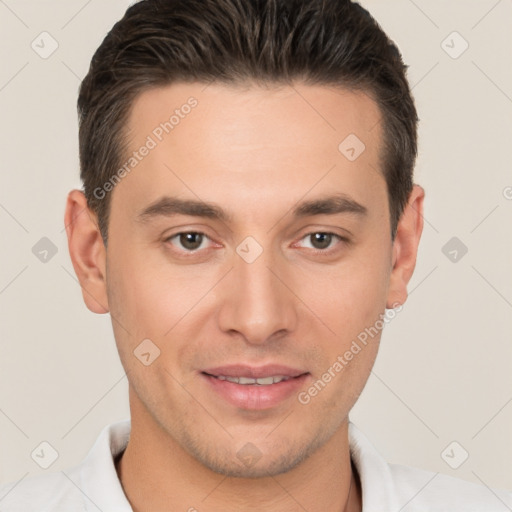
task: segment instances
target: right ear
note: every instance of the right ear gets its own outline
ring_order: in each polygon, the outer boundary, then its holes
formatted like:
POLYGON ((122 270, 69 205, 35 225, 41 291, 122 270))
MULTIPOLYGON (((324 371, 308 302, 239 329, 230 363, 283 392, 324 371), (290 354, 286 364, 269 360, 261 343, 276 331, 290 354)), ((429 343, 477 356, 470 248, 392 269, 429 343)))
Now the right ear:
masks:
POLYGON ((88 309, 94 313, 103 314, 109 311, 106 282, 106 249, 99 228, 96 214, 89 209, 85 195, 82 191, 76 189, 69 192, 67 198, 64 221, 68 240, 68 247, 73 266, 81 287, 84 301, 88 309))

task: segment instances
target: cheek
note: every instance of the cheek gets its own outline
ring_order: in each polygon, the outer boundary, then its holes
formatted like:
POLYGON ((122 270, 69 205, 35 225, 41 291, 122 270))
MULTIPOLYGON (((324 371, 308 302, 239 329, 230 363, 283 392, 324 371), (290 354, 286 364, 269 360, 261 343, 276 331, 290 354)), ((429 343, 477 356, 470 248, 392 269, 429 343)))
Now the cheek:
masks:
POLYGON ((372 325, 385 308, 389 278, 389 269, 388 258, 374 256, 373 251, 360 251, 339 264, 315 273, 312 279, 311 270, 305 270, 297 282, 302 282, 300 296, 304 298, 305 304, 335 333, 338 340, 344 342, 358 334, 361 330, 372 325))
POLYGON ((332 275, 322 280, 323 284, 323 293, 316 293, 311 309, 318 312, 323 323, 318 322, 316 339, 322 355, 321 362, 315 368, 314 383, 306 392, 306 399, 310 399, 312 406, 323 414, 327 411, 332 411, 334 418, 349 410, 357 400, 367 381, 377 355, 382 329, 382 316, 385 310, 388 273, 386 261, 373 260, 373 266, 368 266, 362 257, 356 262, 334 269, 332 275), (324 325, 336 334, 327 331, 324 325))
MULTIPOLYGON (((125 255, 116 259, 122 263, 111 268, 108 277, 108 287, 113 300, 111 310, 115 309, 115 313, 121 317, 137 332, 145 336, 153 335, 160 337, 185 313, 190 304, 200 291, 194 278, 183 271, 184 267, 178 267, 174 270, 161 254, 159 250, 144 250, 137 251, 116 251, 125 255)), ((113 249, 112 259, 117 258, 113 249)))
POLYGON ((118 266, 108 273, 109 302, 115 339, 121 361, 125 371, 130 372, 130 382, 140 397, 144 397, 144 401, 156 408, 170 386, 176 396, 181 396, 178 388, 174 389, 174 382, 168 371, 177 377, 179 372, 168 363, 177 359, 176 352, 179 348, 173 337, 178 328, 173 329, 190 307, 184 296, 190 292, 176 293, 176 290, 183 289, 183 284, 177 284, 149 262, 143 265, 125 258, 122 266, 118 266))
POLYGON ((126 250, 120 250, 113 244, 109 248, 107 272, 107 287, 112 324, 119 353, 125 367, 137 369, 142 366, 136 358, 134 353, 144 340, 149 339, 156 346, 155 353, 163 349, 162 336, 172 325, 172 312, 175 308, 165 293, 166 285, 157 279, 158 275, 149 261, 143 262, 136 253, 126 250))
MULTIPOLYGON (((208 310, 213 307, 214 297, 213 289, 225 270, 203 268, 170 264, 161 251, 130 252, 130 257, 122 259, 122 264, 111 268, 108 277, 109 302, 118 349, 124 361, 130 365, 134 364, 133 352, 143 340, 148 339, 154 343, 160 352, 157 366, 172 366, 173 372, 179 370, 177 362, 183 363, 189 356, 190 345, 183 340, 198 338, 198 331, 203 328, 208 310)), ((140 364, 135 360, 137 369, 140 364)))
MULTIPOLYGON (((302 286, 302 294, 307 298, 311 310, 317 313, 322 322, 310 317, 317 325, 317 334, 315 338, 322 353, 321 363, 315 367, 316 373, 315 378, 329 382, 326 393, 312 389, 313 393, 318 392, 319 398, 315 399, 316 407, 335 410, 339 410, 341 400, 344 404, 343 410, 350 408, 356 400, 364 387, 378 352, 382 323, 381 316, 385 311, 389 274, 389 257, 384 238, 379 246, 362 248, 338 265, 334 266, 315 279, 315 286, 302 286)), ((318 386, 323 390, 321 382, 318 386)))

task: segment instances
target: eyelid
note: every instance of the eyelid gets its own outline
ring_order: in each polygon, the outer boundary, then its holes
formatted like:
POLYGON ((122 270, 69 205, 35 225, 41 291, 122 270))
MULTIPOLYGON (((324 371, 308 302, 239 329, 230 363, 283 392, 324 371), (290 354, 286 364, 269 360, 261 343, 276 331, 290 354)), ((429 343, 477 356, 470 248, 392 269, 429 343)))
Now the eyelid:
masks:
MULTIPOLYGON (((208 234, 202 231, 193 229, 186 230, 182 230, 172 234, 164 236, 163 243, 170 243, 171 240, 184 234, 195 234, 200 235, 211 242, 216 243, 208 234)), ((204 249, 196 249, 192 251, 188 251, 184 249, 179 251, 183 254, 195 254, 198 252, 206 250, 204 249)))
MULTIPOLYGON (((307 248, 308 250, 318 254, 322 254, 326 255, 339 250, 339 244, 349 244, 350 240, 349 238, 334 232, 326 230, 319 229, 310 231, 302 236, 299 240, 300 242, 306 238, 311 236, 311 235, 320 233, 322 234, 331 235, 337 239, 338 243, 331 247, 327 249, 323 249, 307 248)), ((292 244, 295 246, 297 243, 292 244)))
MULTIPOLYGON (((333 236, 338 240, 338 244, 335 244, 334 246, 327 249, 306 248, 311 252, 322 254, 329 254, 337 250, 340 244, 348 244, 351 242, 349 238, 334 232, 320 229, 315 229, 304 234, 299 238, 299 242, 312 235, 320 233, 333 236)), ((218 245, 208 234, 202 231, 193 229, 186 230, 182 230, 167 236, 163 239, 164 243, 169 243, 171 239, 173 239, 183 234, 196 234, 201 235, 210 241, 218 245)), ((207 249, 197 249, 190 251, 177 249, 181 254, 190 255, 194 255, 207 249)), ((291 247, 296 246, 298 242, 294 242, 291 247)))

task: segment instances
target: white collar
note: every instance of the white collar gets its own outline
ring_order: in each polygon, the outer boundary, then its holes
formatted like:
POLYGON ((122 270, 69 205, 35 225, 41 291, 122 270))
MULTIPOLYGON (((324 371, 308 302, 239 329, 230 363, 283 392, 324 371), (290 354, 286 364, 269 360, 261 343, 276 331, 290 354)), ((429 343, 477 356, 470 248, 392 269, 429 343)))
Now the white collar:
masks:
MULTIPOLYGON (((115 457, 125 450, 130 436, 131 421, 127 419, 109 425, 104 428, 82 463, 68 472, 69 476, 82 490, 90 501, 89 506, 91 511, 99 509, 111 512, 132 512, 131 508, 119 480, 114 463, 115 457)), ((351 457, 361 479, 362 495, 365 511, 382 510, 397 510, 401 507, 397 503, 393 479, 389 466, 366 437, 353 423, 349 421, 349 442, 351 457)))
MULTIPOLYGON (((436 511, 465 512, 493 512, 503 511, 505 506, 512 511, 512 493, 506 490, 494 489, 442 474, 402 465, 387 463, 368 439, 350 420, 348 431, 351 458, 361 480, 363 512, 432 512, 436 511)), ((42 485, 46 492, 58 500, 57 494, 73 493, 79 495, 86 511, 95 512, 99 509, 105 512, 133 512, 124 493, 115 468, 114 458, 126 448, 130 435, 131 421, 127 419, 105 427, 83 461, 67 472, 67 482, 50 480, 52 478, 49 474, 41 476, 48 485, 42 485)), ((60 510, 52 508, 37 508, 42 512, 60 510)))

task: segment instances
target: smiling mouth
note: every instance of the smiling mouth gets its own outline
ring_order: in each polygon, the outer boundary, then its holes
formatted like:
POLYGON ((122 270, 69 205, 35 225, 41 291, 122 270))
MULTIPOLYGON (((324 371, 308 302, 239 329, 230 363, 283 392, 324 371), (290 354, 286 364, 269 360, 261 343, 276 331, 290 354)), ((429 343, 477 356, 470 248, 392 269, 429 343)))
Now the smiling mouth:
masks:
POLYGON ((246 410, 259 411, 268 410, 278 406, 288 400, 301 389, 311 376, 310 372, 303 372, 282 366, 277 365, 255 368, 236 366, 226 366, 199 372, 209 387, 218 397, 234 406, 239 410, 246 410))
POLYGON ((248 377, 240 376, 241 377, 218 375, 213 375, 206 372, 201 372, 205 374, 216 379, 231 382, 236 384, 245 385, 249 385, 266 386, 279 383, 285 381, 298 377, 291 377, 287 376, 279 375, 257 378, 248 377))

